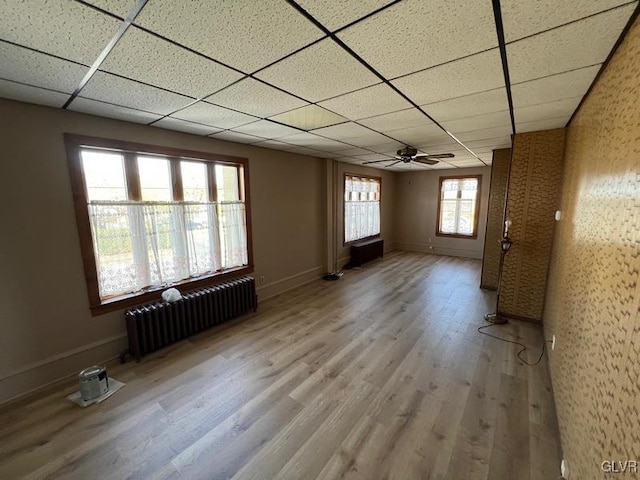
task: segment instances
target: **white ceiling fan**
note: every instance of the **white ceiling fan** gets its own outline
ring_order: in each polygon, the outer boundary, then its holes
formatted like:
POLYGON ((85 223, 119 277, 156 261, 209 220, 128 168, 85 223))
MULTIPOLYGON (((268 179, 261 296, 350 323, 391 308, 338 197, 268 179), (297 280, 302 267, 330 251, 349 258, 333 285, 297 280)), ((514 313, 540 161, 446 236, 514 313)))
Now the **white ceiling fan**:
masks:
MULTIPOLYGON (((397 155, 393 158, 398 159, 391 164, 384 167, 387 168, 401 162, 405 163, 416 162, 428 165, 434 165, 438 163, 438 159, 449 158, 454 158, 454 153, 430 154, 426 154, 418 153, 416 148, 408 146, 406 146, 397 151, 397 155)), ((363 162, 363 165, 368 164, 393 161, 392 160, 387 160, 379 160, 363 162)))

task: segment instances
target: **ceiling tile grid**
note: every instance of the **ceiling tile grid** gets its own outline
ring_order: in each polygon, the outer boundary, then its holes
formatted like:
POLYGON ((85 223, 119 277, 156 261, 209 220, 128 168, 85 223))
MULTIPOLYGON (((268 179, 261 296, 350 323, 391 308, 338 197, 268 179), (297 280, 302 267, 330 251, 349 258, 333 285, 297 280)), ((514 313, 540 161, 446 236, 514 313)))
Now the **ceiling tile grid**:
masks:
POLYGON ((506 88, 503 87, 472 94, 420 106, 439 122, 478 115, 491 113, 508 110, 509 106, 506 88))
POLYGON ((276 139, 301 132, 297 129, 280 124, 267 120, 261 120, 232 129, 235 130, 234 131, 261 137, 268 139, 276 139))
POLYGON ((226 140, 239 143, 252 144, 260 142, 264 140, 264 138, 258 137, 252 135, 244 134, 239 132, 235 132, 230 130, 227 130, 222 132, 211 135, 211 138, 226 140))
POLYGON ((496 127, 510 127, 511 123, 510 114, 508 110, 505 110, 497 112, 484 114, 452 120, 448 120, 441 123, 448 130, 455 133, 457 135, 466 132, 496 127))
POLYGON ((209 126, 169 117, 164 117, 153 124, 153 126, 163 128, 175 130, 198 135, 209 135, 220 132, 222 130, 209 126))
POLYGON ((129 14, 133 9, 136 6, 137 0, 85 0, 90 4, 109 12, 120 17, 124 19, 128 17, 129 14))
POLYGON ((180 119, 215 127, 222 129, 229 129, 256 121, 257 117, 214 105, 203 101, 195 103, 172 114, 171 116, 180 119))
POLYGON ((337 125, 314 130, 312 133, 328 138, 348 143, 357 147, 362 147, 368 145, 384 142, 389 139, 386 136, 353 122, 337 125))
POLYGON ((0 79, 0 97, 24 102, 54 107, 61 107, 65 102, 69 95, 54 91, 22 84, 6 80, 0 79))
POLYGON ((69 110, 121 120, 137 123, 142 123, 147 124, 161 118, 160 115, 116 105, 105 103, 82 97, 77 97, 69 107, 69 110))
POLYGON ((205 97, 242 78, 242 74, 143 31, 135 27, 130 27, 114 48, 100 68, 106 71, 183 94, 198 98, 205 97))
POLYGON ((491 2, 471 2, 464 0, 405 0, 394 5, 374 16, 366 19, 340 32, 337 36, 388 79, 411 73, 494 47, 498 45, 491 2), (417 44, 423 48, 416 48, 417 44))
POLYGON ((280 0, 234 0, 180 1, 150 0, 140 13, 135 23, 174 41, 246 73, 251 73, 321 38, 324 34, 316 27, 285 2, 280 0))
POLYGON ((423 125, 434 125, 431 120, 416 108, 413 108, 367 118, 357 122, 372 129, 385 133, 394 132, 392 131, 423 125))
POLYGON ((106 46, 120 26, 120 21, 77 2, 65 1, 30 0, 26 1, 16 0, 3 0, 0 4, 0 39, 8 41, 87 65, 91 65, 106 46))
POLYGON ((568 119, 576 109, 583 97, 579 96, 565 99, 548 102, 513 109, 516 123, 520 123, 564 117, 568 119))
POLYGON ((309 13, 326 28, 332 32, 359 19, 387 5, 391 4, 395 0, 368 0, 348 1, 322 0, 297 0, 297 3, 309 13))
POLYGON ((357 120, 365 118, 406 109, 411 107, 410 103, 388 85, 380 82, 379 84, 372 86, 330 99, 319 103, 319 105, 350 119, 357 120))
POLYGON ((369 86, 379 82, 379 78, 375 75, 343 49, 330 39, 325 39, 257 73, 256 77, 305 99, 311 102, 315 102, 369 86))
POLYGON ((273 116, 269 117, 272 120, 305 130, 309 130, 346 122, 347 119, 318 105, 312 104, 273 116))

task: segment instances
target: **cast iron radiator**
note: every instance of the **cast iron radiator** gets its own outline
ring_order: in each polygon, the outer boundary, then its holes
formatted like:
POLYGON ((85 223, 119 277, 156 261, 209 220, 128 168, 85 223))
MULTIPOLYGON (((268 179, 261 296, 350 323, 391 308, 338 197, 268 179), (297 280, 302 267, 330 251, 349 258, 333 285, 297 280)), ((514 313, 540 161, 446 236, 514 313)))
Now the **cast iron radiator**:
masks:
POLYGON ((257 311, 257 298, 255 290, 255 280, 250 277, 243 277, 189 292, 182 293, 182 299, 175 302, 159 302, 125 310, 125 316, 129 345, 128 349, 119 357, 123 362, 128 354, 134 356, 138 362, 141 357, 218 324, 243 314, 251 310, 257 311))

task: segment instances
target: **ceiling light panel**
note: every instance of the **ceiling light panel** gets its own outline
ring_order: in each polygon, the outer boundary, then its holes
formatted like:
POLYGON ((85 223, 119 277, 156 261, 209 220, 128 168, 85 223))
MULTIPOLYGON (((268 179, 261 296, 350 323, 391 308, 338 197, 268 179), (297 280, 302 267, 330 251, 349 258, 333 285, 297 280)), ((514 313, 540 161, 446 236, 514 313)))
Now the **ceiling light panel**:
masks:
POLYGON ((569 98, 586 93, 588 89, 600 68, 600 64, 595 66, 588 67, 517 84, 512 84, 511 88, 513 101, 515 108, 569 98))
POLYGON ((263 138, 232 131, 227 130, 210 136, 214 138, 238 143, 251 144, 263 141, 263 138))
POLYGON ((386 133, 411 127, 422 125, 434 124, 429 118, 417 109, 413 108, 360 120, 359 123, 375 130, 386 133))
POLYGON ((552 118, 570 117, 578 106, 582 98, 582 96, 572 98, 543 103, 514 109, 514 116, 517 123, 527 122, 552 118))
POLYGON ((124 19, 127 18, 129 14, 133 9, 136 6, 137 0, 86 0, 87 2, 124 19))
POLYGON ((323 33, 303 16, 285 2, 278 0, 235 0, 231 2, 223 0, 211 0, 196 2, 150 0, 136 20, 137 24, 212 58, 239 69, 246 73, 250 73, 275 61, 322 37, 323 33))
POLYGON ((583 18, 628 2, 623 0, 573 0, 569 2, 559 2, 555 0, 540 0, 536 1, 511 1, 502 3, 501 9, 506 43, 583 18))
POLYGON ((135 27, 130 27, 103 64, 101 69, 143 82, 197 98, 205 97, 240 79, 243 75, 219 64, 154 36, 135 27))
POLYGON ((354 145, 358 147, 364 147, 369 145, 373 145, 385 142, 388 138, 379 133, 352 122, 319 129, 313 131, 315 134, 354 145))
POLYGON ((427 104, 493 89, 504 86, 504 78, 500 54, 498 48, 458 60, 395 80, 391 82, 419 105, 427 104))
POLYGON ((308 105, 308 103, 263 83, 250 78, 246 78, 205 99, 208 102, 227 107, 260 117, 268 117, 297 108, 308 105))
POLYGON ((382 83, 343 95, 321 102, 320 105, 340 114, 352 120, 356 120, 410 108, 411 104, 386 84, 382 83))
POLYGON ((147 124, 161 118, 160 115, 124 107, 101 102, 81 97, 76 97, 68 108, 70 110, 108 118, 127 121, 136 123, 147 124))
POLYGON ((153 124, 153 126, 173 130, 200 135, 210 135, 218 132, 222 130, 216 128, 169 117, 166 117, 153 124))
POLYGON ((0 79, 0 97, 30 103, 55 107, 61 107, 65 103, 69 96, 65 94, 49 90, 0 79))
POLYGON ((497 46, 497 39, 491 2, 469 2, 465 0, 407 0, 396 4, 379 13, 352 26, 339 33, 338 37, 387 78, 393 78, 414 72, 497 46))
POLYGON ((299 133, 299 130, 266 120, 259 120, 259 121, 234 128, 235 131, 270 139, 274 139, 299 133))
POLYGON ((522 133, 534 131, 538 131, 559 128, 564 128, 569 120, 571 115, 567 115, 559 118, 551 119, 538 120, 530 122, 516 123, 516 129, 517 133, 522 133))
POLYGON ((179 119, 216 127, 222 129, 228 129, 256 121, 256 117, 217 106, 201 101, 172 114, 171 116, 179 119))
POLYGON ((116 33, 121 24, 120 21, 77 2, 54 2, 43 0, 31 0, 25 1, 10 0, 0 2, 0 16, 2 20, 0 28, 0 39, 6 40, 87 65, 91 65, 116 33))
POLYGON ((390 4, 394 0, 365 0, 336 2, 335 0, 297 0, 297 3, 302 7, 324 26, 329 30, 334 31, 365 16, 386 5, 390 4))
POLYGON ((193 99, 180 95, 102 72, 96 72, 81 92, 82 96, 96 100, 164 115, 168 114, 183 107, 192 101, 193 99))
POLYGON ((305 130, 309 130, 323 127, 345 122, 345 118, 337 114, 316 105, 307 105, 307 106, 276 115, 269 119, 305 130))
POLYGON ((291 56, 259 72, 256 77, 312 102, 315 102, 356 90, 380 82, 379 78, 370 71, 332 40, 326 39, 291 56))
POLYGON ((349 146, 344 143, 316 135, 306 132, 302 132, 300 133, 280 138, 281 141, 291 144, 326 151, 339 151, 349 147, 349 146))
POLYGON ((4 79, 68 93, 73 92, 89 69, 85 66, 63 60, 41 53, 0 41, 0 64, 3 70, 0 74, 4 79))
POLYGON ((601 63, 606 59, 633 10, 635 5, 629 5, 591 17, 569 25, 506 45, 511 82, 515 83, 563 72, 574 69, 601 63))
POLYGON ((452 120, 442 121, 442 125, 456 136, 460 133, 477 130, 496 127, 509 127, 511 124, 511 118, 508 110, 503 110, 503 111, 479 115, 452 120))
POLYGON ((421 106, 423 109, 439 122, 472 116, 508 110, 509 108, 508 100, 505 87, 491 90, 421 106))

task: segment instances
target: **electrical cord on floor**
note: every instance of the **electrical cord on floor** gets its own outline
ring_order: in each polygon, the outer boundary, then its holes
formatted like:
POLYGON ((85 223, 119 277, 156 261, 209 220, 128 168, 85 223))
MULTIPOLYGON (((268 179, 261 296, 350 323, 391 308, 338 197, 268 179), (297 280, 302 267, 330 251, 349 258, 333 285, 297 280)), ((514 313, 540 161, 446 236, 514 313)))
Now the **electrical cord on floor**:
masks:
POLYGON ((528 366, 534 366, 538 365, 541 361, 543 356, 546 349, 546 342, 547 341, 543 342, 541 352, 539 357, 536 362, 531 363, 521 356, 525 352, 527 351, 527 346, 521 343, 510 340, 485 332, 484 330, 493 326, 500 325, 489 321, 488 325, 481 326, 476 329, 479 333, 496 339, 522 347, 516 354, 519 359, 528 366))

